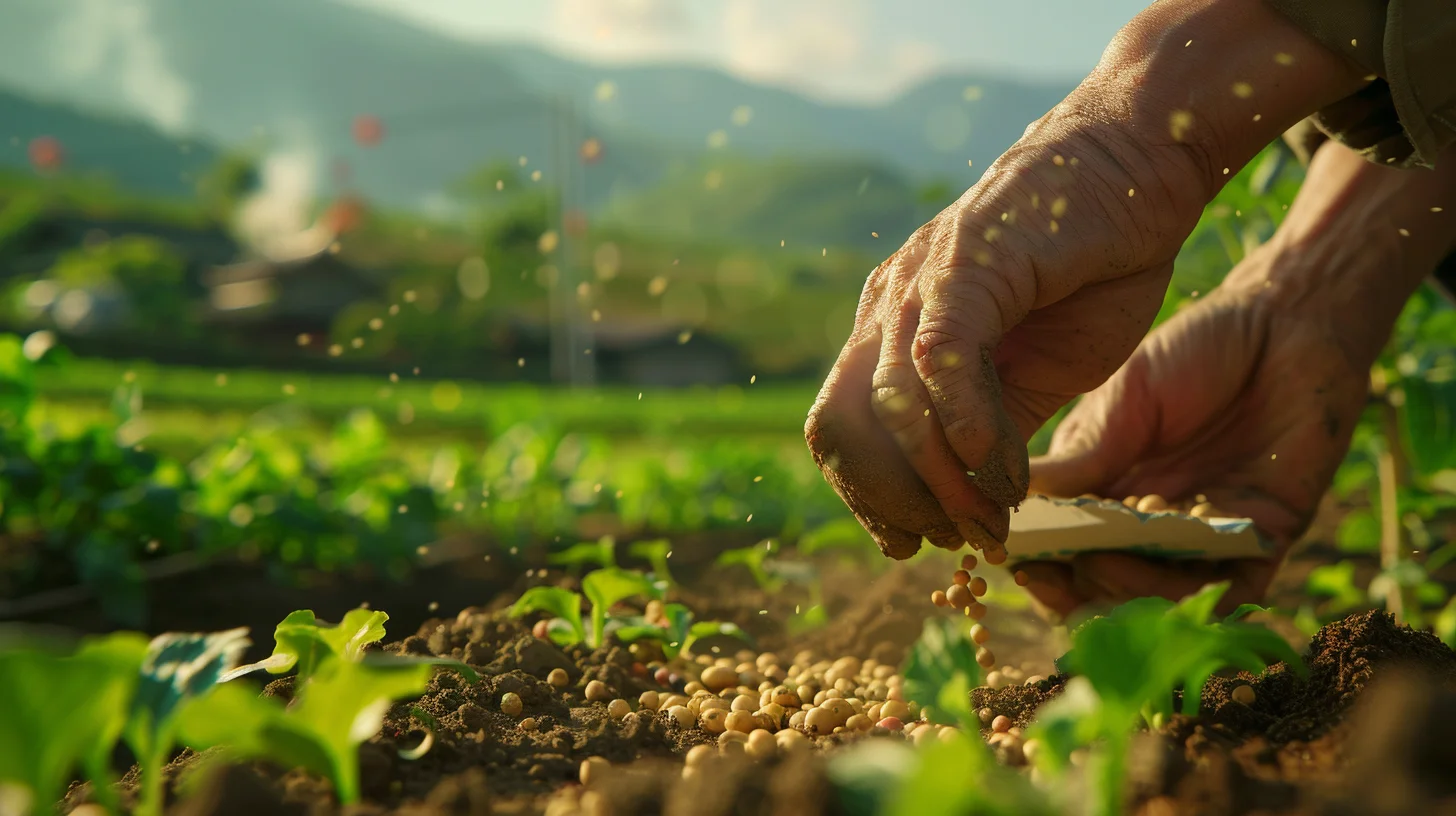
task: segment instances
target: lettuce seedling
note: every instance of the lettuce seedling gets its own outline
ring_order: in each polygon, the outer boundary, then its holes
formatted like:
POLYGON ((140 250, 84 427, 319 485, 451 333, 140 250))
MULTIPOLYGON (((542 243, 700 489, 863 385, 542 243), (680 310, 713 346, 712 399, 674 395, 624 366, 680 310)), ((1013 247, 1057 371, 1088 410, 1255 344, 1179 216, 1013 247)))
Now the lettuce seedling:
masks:
POLYGON ((656 584, 641 573, 617 568, 609 568, 594 571, 586 575, 582 580, 583 593, 591 604, 591 628, 589 645, 594 648, 600 647, 604 641, 608 611, 616 604, 633 597, 661 598, 664 589, 663 585, 656 584))
POLYGON ((677 603, 664 604, 665 626, 654 625, 639 619, 630 619, 613 633, 622 643, 631 643, 641 640, 654 640, 659 642, 665 656, 671 659, 690 649, 697 640, 706 637, 724 635, 738 638, 750 647, 754 644, 751 636, 735 624, 730 622, 708 621, 694 622, 694 615, 685 605, 677 603))
POLYGON ((1207 586, 1177 604, 1160 598, 1140 598, 1121 605, 1105 616, 1091 619, 1072 632, 1072 648, 1057 661, 1059 670, 1075 676, 1062 696, 1042 709, 1030 733, 1048 748, 1039 755, 1039 763, 1053 774, 1065 769, 1073 749, 1099 741, 1103 744, 1089 764, 1088 774, 1097 781, 1096 812, 1111 815, 1121 811, 1122 782, 1128 745, 1139 717, 1152 723, 1173 713, 1175 689, 1182 688, 1182 711, 1189 715, 1198 713, 1203 685, 1213 673, 1229 666, 1251 672, 1263 671, 1271 660, 1281 660, 1300 675, 1305 672, 1304 664, 1284 639, 1264 627, 1237 621, 1257 606, 1244 605, 1222 621, 1213 620, 1213 610, 1229 586, 1227 582, 1207 586))
POLYGON ((326 662, 299 691, 288 709, 241 686, 223 686, 210 696, 193 701, 182 713, 179 731, 185 744, 197 750, 223 746, 225 755, 233 759, 260 758, 307 769, 332 779, 340 804, 356 803, 360 797, 358 746, 377 733, 392 702, 424 692, 435 667, 424 661, 357 662, 339 660, 326 662))
POLYGON ((124 733, 125 741, 137 758, 140 774, 139 802, 135 812, 149 816, 161 816, 163 805, 162 771, 174 744, 175 713, 185 701, 207 693, 231 670, 249 644, 247 627, 214 633, 167 633, 156 637, 148 644, 124 733))
POLYGON ((306 682, 323 662, 333 659, 356 661, 362 659, 366 647, 383 639, 386 633, 384 626, 389 616, 382 611, 359 608, 347 612, 340 624, 330 624, 316 618, 313 610, 295 610, 274 628, 275 647, 272 654, 264 660, 242 666, 226 674, 222 682, 263 668, 272 674, 283 674, 297 667, 298 682, 306 682))
POLYGON ((109 756, 123 730, 148 646, 144 637, 130 633, 119 633, 86 641, 71 655, 42 642, 7 643, 0 651, 0 698, 11 702, 0 722, 0 795, 0 805, 7 805, 19 814, 50 812, 78 765, 83 765, 101 803, 117 811, 110 787, 109 756))
POLYGON ((676 583, 670 574, 668 561, 672 551, 672 543, 667 539, 658 539, 647 541, 638 541, 630 545, 629 551, 632 556, 646 561, 651 565, 653 578, 670 586, 676 583))
POLYGON ((547 632, 554 643, 564 646, 585 641, 586 635, 581 612, 581 596, 567 589, 547 586, 538 586, 527 589, 510 609, 510 617, 517 618, 533 612, 543 612, 555 616, 547 632))
POLYGON ((969 638, 966 625, 957 619, 934 617, 926 619, 921 636, 913 646, 901 670, 904 681, 903 691, 907 698, 929 706, 932 721, 942 724, 953 724, 971 732, 978 731, 980 725, 971 708, 970 691, 979 684, 981 675, 974 644, 969 638))

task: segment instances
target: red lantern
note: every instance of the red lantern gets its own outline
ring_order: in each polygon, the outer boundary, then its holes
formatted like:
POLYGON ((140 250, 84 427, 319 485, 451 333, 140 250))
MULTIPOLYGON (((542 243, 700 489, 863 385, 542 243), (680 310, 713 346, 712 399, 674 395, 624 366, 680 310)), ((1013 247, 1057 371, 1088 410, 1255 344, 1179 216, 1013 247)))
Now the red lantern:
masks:
POLYGON ((41 136, 31 140, 28 146, 28 153, 29 159, 35 169, 41 172, 51 172, 59 169, 64 160, 64 151, 59 140, 50 136, 41 136))
POLYGON ((382 141, 384 130, 382 123, 377 116, 367 115, 358 115, 353 122, 353 137, 358 144, 365 147, 374 147, 382 141))
POLYGON ((341 235, 354 230, 358 228, 364 219, 366 209, 363 201, 355 196, 344 196, 332 203, 325 211, 322 217, 323 224, 335 235, 341 235))
POLYGON ((579 150, 580 159, 585 164, 594 164, 600 161, 603 153, 603 149, 601 141, 597 137, 592 137, 585 140, 582 144, 579 150))

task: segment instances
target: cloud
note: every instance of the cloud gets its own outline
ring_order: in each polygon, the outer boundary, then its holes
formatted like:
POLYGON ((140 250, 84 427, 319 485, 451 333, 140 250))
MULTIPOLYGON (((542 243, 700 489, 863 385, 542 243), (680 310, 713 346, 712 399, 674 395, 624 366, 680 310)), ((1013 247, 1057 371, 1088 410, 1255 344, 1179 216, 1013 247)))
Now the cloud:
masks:
POLYGON ((693 27, 693 19, 683 0, 557 0, 552 17, 552 33, 554 37, 602 56, 638 57, 647 56, 680 55, 687 50, 693 27))
POLYGON ((190 85, 168 62, 161 42, 153 28, 153 8, 147 0, 76 0, 71 11, 53 33, 55 45, 50 51, 57 71, 72 78, 100 84, 110 88, 162 129, 177 132, 186 129, 192 97, 190 85))

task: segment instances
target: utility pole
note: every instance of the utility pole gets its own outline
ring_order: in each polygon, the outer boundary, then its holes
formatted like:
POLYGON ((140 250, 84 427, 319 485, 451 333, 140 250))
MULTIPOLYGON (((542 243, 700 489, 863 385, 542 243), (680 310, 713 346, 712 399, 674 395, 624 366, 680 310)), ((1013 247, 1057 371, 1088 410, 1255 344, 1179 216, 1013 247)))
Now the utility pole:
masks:
POLYGON ((594 385, 596 378, 596 363, 591 324, 588 315, 591 308, 589 294, 583 299, 578 288, 591 282, 583 271, 584 248, 573 231, 580 226, 569 223, 571 213, 583 213, 584 197, 583 182, 578 153, 582 140, 575 102, 569 95, 562 95, 550 109, 558 200, 554 221, 558 239, 554 260, 557 270, 555 282, 550 291, 550 342, 552 378, 556 383, 578 387, 594 385))

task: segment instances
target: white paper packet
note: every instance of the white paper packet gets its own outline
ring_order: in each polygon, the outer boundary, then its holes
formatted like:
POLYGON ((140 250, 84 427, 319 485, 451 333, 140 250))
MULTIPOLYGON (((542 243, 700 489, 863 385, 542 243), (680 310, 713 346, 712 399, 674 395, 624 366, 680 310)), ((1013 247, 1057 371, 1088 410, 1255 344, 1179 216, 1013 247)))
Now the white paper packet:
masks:
POLYGON ((1143 514, 1115 500, 1077 498, 1064 499, 1035 495, 1028 497, 1012 515, 1006 548, 1012 560, 1065 560, 1083 552, 1115 550, 1168 558, 1228 559, 1273 556, 1274 544, 1259 534, 1249 518, 1198 518, 1173 510, 1143 514))

